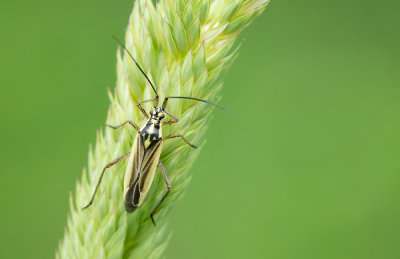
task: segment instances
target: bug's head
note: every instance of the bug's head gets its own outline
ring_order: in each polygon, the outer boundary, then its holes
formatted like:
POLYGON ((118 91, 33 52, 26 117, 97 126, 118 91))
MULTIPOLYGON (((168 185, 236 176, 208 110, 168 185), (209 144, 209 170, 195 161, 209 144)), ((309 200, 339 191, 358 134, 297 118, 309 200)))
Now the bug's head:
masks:
POLYGON ((155 108, 150 111, 151 119, 153 121, 156 123, 157 122, 159 123, 161 120, 165 118, 165 116, 164 112, 161 107, 157 107, 155 108))

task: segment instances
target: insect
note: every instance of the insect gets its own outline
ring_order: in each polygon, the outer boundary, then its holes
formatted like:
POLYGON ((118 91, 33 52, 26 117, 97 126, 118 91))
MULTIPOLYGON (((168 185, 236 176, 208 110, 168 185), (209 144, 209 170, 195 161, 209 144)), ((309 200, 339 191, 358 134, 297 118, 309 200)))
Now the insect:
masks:
POLYGON ((117 38, 113 36, 115 40, 119 43, 134 62, 151 86, 155 94, 154 98, 138 102, 137 106, 147 120, 147 121, 141 128, 130 119, 117 126, 106 125, 114 129, 118 129, 126 124, 133 126, 138 132, 136 137, 132 146, 131 152, 127 153, 105 165, 101 173, 93 194, 88 204, 83 209, 89 208, 93 202, 106 170, 126 158, 129 158, 124 180, 124 198, 125 210, 129 213, 134 212, 143 202, 151 186, 157 167, 159 167, 164 178, 167 188, 166 192, 158 203, 151 212, 150 217, 155 226, 154 214, 171 191, 171 184, 166 171, 160 159, 163 142, 170 139, 177 138, 181 138, 185 143, 193 148, 197 147, 192 144, 181 134, 175 134, 166 136, 162 136, 162 126, 179 122, 178 118, 167 110, 167 104, 170 99, 188 99, 206 103, 217 107, 226 111, 224 108, 211 102, 193 97, 175 96, 165 97, 161 107, 158 107, 159 99, 159 94, 151 81, 127 49, 117 38), (150 110, 150 116, 141 104, 154 101, 154 108, 150 110), (163 121, 168 114, 172 119, 163 121))

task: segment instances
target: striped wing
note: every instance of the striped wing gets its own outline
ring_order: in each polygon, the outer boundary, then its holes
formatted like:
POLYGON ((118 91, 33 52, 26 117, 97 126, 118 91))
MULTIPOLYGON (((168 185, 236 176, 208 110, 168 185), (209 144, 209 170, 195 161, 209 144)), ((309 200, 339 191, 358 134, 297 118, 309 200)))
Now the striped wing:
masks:
POLYGON ((133 212, 136 208, 142 204, 151 186, 157 167, 162 148, 162 139, 152 140, 150 145, 145 145, 145 139, 139 134, 138 134, 133 145, 125 176, 124 185, 124 195, 125 193, 124 201, 127 212, 133 212))

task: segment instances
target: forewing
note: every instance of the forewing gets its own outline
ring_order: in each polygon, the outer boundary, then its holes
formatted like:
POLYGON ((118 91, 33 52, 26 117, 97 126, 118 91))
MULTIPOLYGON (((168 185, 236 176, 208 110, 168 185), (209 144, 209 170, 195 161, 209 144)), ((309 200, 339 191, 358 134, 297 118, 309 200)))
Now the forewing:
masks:
POLYGON ((129 168, 127 170, 127 174, 129 173, 130 176, 126 176, 125 180, 126 182, 125 189, 126 187, 125 198, 125 206, 128 203, 136 207, 141 205, 146 195, 149 190, 154 177, 161 151, 162 143, 161 139, 155 141, 146 149, 144 148, 144 144, 141 138, 139 137, 135 140, 134 150, 133 148, 134 153, 131 159, 132 163, 128 164, 129 168))
POLYGON ((149 186, 147 189, 146 187, 147 185, 151 185, 151 182, 152 183, 159 159, 161 151, 162 144, 162 140, 159 140, 146 150, 141 166, 141 176, 138 182, 140 186, 141 192, 145 192, 147 193, 149 186))

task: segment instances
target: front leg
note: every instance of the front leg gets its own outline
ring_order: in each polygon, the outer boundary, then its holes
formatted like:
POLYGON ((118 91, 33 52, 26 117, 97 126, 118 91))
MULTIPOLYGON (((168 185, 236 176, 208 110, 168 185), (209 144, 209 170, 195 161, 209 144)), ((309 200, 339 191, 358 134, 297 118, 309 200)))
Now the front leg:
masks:
POLYGON ((126 121, 120 124, 121 125, 114 126, 107 124, 105 125, 107 126, 114 129, 117 129, 123 126, 128 123, 132 126, 133 126, 139 133, 140 129, 134 122, 130 120, 126 120, 126 121))
POLYGON ((140 101, 137 103, 137 106, 139 109, 144 115, 148 120, 149 116, 146 111, 142 106, 141 104, 153 101, 156 101, 156 105, 154 106, 157 106, 159 97, 157 96, 151 99, 140 101))
POLYGON ((178 118, 174 115, 169 112, 165 109, 164 108, 164 112, 170 116, 174 118, 171 120, 167 120, 169 121, 162 122, 162 125, 166 125, 176 123, 178 122, 178 118))
POLYGON ((172 134, 174 135, 170 135, 163 137, 162 138, 163 141, 168 139, 177 138, 179 137, 183 139, 182 140, 186 141, 184 142, 186 143, 192 147, 195 148, 196 148, 198 147, 192 144, 181 134, 172 134))

